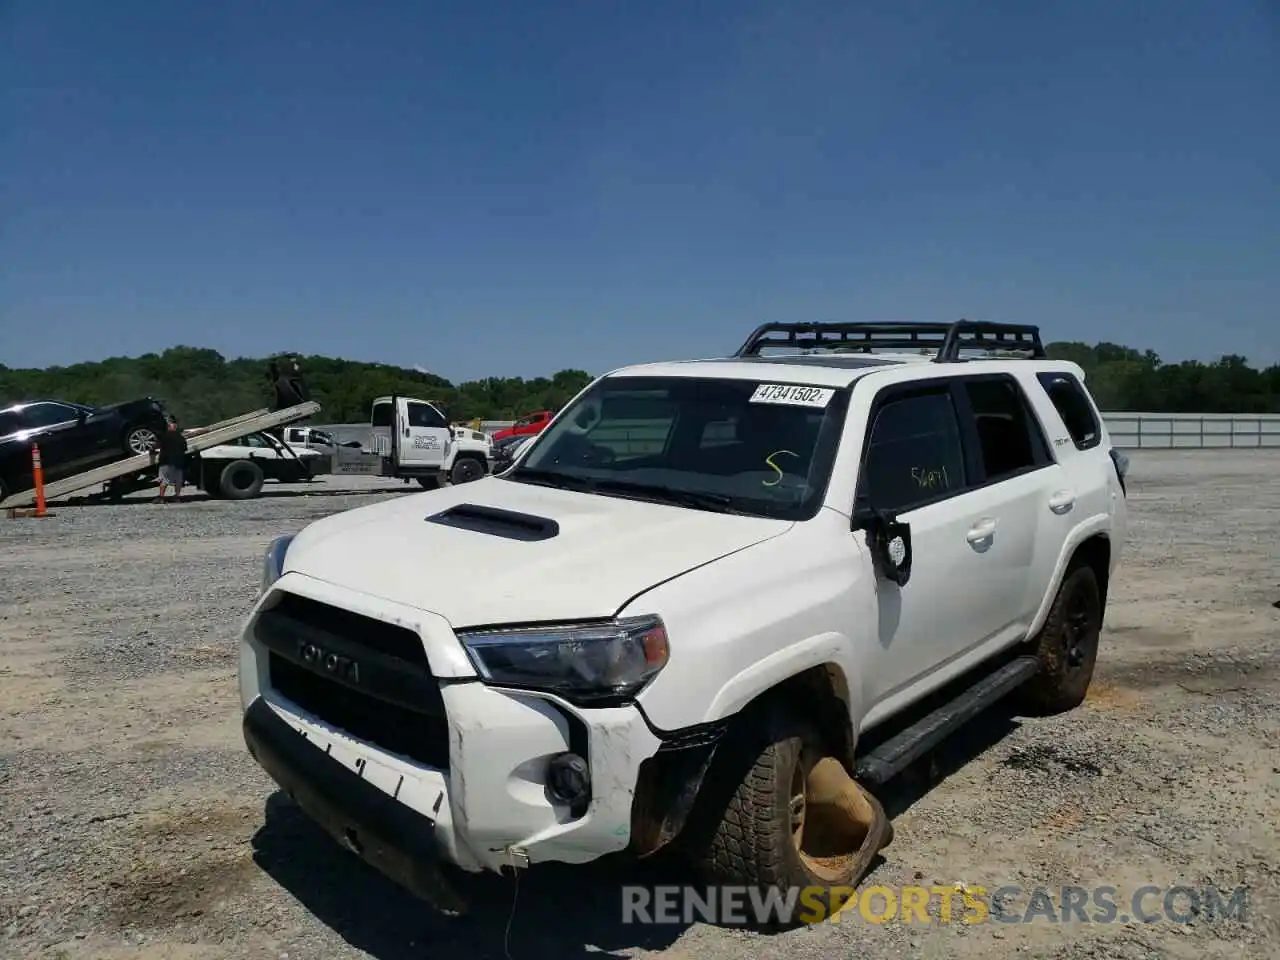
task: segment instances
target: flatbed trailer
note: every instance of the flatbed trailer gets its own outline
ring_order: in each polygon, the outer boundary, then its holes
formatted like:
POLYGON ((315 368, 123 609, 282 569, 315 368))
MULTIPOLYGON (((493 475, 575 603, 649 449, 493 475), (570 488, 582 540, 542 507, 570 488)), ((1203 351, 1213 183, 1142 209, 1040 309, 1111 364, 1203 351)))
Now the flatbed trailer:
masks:
MULTIPOLYGON (((318 402, 311 401, 276 411, 264 408, 204 427, 198 427, 183 431, 189 453, 196 454, 203 450, 231 442, 245 436, 287 425, 314 415, 322 409, 318 402)), ((45 485, 43 494, 47 502, 100 485, 106 485, 117 495, 131 489, 141 489, 151 482, 158 470, 157 464, 150 454, 143 454, 104 465, 45 485)), ((35 502, 35 490, 18 492, 4 500, 4 508, 29 506, 35 502)))

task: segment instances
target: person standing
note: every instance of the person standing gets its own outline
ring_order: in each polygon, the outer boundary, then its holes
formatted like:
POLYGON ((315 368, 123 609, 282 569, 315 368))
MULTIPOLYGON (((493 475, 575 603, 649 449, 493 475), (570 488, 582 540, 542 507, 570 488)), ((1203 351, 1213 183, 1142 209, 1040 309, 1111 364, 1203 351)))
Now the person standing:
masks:
POLYGON ((292 387, 300 402, 306 402, 311 399, 309 387, 306 382, 301 370, 300 358, 294 356, 291 361, 291 366, 289 378, 292 387))
POLYGON ((159 458, 159 503, 167 502, 165 496, 167 487, 174 488, 174 498, 180 501, 184 482, 184 467, 188 449, 186 440, 173 417, 168 419, 166 431, 159 437, 158 448, 152 453, 159 458))
POLYGON ((269 375, 272 379, 274 391, 274 402, 271 410, 274 412, 303 403, 303 389, 298 376, 286 366, 283 370, 273 361, 269 367, 269 375))
MULTIPOLYGON (((274 396, 270 411, 276 412, 304 403, 304 389, 300 377, 285 359, 282 364, 273 359, 269 364, 267 376, 272 385, 274 396)), ((284 426, 276 426, 265 431, 280 440, 284 441, 284 426)))

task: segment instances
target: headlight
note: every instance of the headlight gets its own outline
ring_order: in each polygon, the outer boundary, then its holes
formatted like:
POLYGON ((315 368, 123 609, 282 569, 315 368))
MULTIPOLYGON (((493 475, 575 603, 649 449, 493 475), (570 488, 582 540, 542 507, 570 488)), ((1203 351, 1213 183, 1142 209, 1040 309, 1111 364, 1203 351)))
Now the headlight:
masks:
POLYGON ((458 635, 481 677, 494 683, 550 692, 578 702, 625 697, 636 694, 665 666, 669 655, 667 635, 661 619, 652 616, 617 619, 597 624, 578 624, 460 631, 458 635))
POLYGON ((264 593, 279 579, 282 574, 285 555, 295 535, 287 535, 274 538, 267 547, 263 559, 263 563, 260 593, 264 593))

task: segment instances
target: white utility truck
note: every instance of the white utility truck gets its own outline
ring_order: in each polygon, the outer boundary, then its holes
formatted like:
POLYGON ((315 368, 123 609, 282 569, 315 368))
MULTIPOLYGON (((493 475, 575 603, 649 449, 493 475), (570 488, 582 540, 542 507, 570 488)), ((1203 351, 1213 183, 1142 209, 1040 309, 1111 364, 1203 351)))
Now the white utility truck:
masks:
POLYGON ((267 432, 259 432, 192 454, 187 472, 210 498, 236 500, 251 499, 259 495, 266 480, 284 483, 307 482, 330 471, 330 458, 320 451, 303 447, 297 448, 267 432))
POLYGON ((1125 469, 1076 364, 1048 359, 1035 326, 960 321, 952 324, 766 323, 730 358, 629 366, 595 379, 497 477, 345 511, 271 542, 264 559, 262 594, 243 627, 240 666, 244 739, 259 765, 342 844, 444 911, 464 910, 461 876, 550 861, 581 863, 624 850, 643 858, 672 843, 712 880, 769 891, 857 886, 893 831, 873 792, 983 709, 1009 695, 1025 715, 1065 712, 1082 702, 1093 674, 1104 610, 1126 533, 1125 469))
POLYGON ((371 411, 371 427, 374 449, 381 459, 381 476, 416 480, 426 489, 433 489, 446 480, 452 484, 462 484, 477 480, 491 472, 493 455, 492 442, 487 434, 466 427, 450 424, 441 408, 429 401, 399 396, 384 396, 374 400, 371 411))

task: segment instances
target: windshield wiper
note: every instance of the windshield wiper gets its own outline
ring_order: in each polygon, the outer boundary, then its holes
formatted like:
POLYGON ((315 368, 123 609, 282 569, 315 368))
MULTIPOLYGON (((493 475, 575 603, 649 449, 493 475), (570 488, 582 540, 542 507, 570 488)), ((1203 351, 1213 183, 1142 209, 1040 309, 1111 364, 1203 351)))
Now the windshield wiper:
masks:
POLYGON ((735 511, 733 507, 734 501, 731 497, 719 494, 689 491, 653 484, 645 484, 614 480, 599 480, 594 483, 593 490, 603 493, 633 494, 640 498, 716 512, 726 513, 735 511))
POLYGON ((555 471, 526 468, 522 468, 506 476, 510 479, 550 487, 579 491, 589 491, 594 489, 594 483, 586 479, 555 471))

